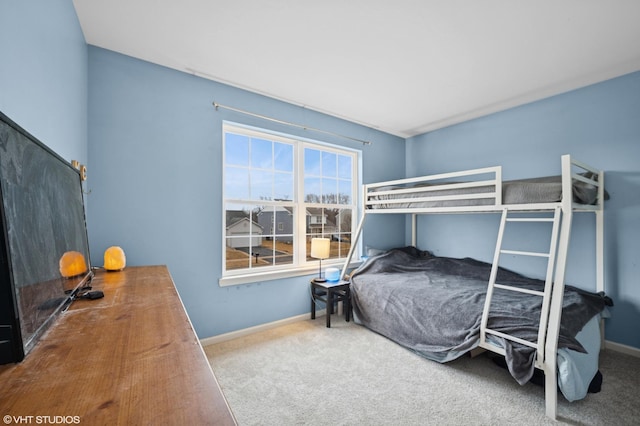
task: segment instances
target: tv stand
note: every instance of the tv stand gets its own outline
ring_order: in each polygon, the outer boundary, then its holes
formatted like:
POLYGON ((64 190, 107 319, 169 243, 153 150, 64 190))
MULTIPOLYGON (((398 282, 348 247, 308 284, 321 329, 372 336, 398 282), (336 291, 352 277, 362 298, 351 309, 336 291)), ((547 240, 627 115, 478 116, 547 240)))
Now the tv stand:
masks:
POLYGON ((21 363, 0 366, 0 413, 20 418, 43 416, 70 416, 81 424, 195 424, 236 425, 235 419, 228 406, 183 306, 167 268, 163 266, 129 267, 119 272, 98 272, 91 284, 93 288, 104 292, 104 298, 93 300, 77 299, 56 321, 21 363))

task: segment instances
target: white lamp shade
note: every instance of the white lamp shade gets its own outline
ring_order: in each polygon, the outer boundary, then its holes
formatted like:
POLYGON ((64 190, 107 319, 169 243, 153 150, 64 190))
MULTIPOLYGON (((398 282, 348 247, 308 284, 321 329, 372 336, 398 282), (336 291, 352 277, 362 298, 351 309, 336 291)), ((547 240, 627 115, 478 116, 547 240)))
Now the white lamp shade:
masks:
POLYGON ((311 251, 310 256, 317 259, 326 259, 330 257, 330 240, 327 238, 312 238, 311 243, 311 251))

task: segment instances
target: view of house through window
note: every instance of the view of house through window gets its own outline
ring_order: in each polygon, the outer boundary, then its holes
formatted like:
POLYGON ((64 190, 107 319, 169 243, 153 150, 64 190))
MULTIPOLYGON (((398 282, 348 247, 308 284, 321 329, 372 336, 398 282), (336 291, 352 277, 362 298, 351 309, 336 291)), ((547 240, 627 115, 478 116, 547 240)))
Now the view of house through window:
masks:
POLYGON ((282 269, 299 267, 317 261, 310 257, 310 245, 312 237, 323 237, 331 239, 331 257, 327 260, 346 258, 351 245, 351 236, 354 225, 357 196, 357 155, 355 151, 272 134, 238 126, 224 125, 224 213, 225 246, 223 263, 225 274, 252 272, 259 268, 282 269))

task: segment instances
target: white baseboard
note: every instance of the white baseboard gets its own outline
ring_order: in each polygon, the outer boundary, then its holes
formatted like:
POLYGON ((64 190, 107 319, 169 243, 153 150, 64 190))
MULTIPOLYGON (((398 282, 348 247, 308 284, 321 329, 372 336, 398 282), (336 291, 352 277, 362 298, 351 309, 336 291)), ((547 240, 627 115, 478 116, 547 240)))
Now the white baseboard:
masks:
MULTIPOLYGON (((307 313, 279 320, 272 322, 251 327, 223 334, 200 339, 200 342, 203 347, 209 345, 224 342, 259 332, 275 328, 280 326, 289 324, 310 319, 310 313, 307 313)), ((316 310, 316 318, 326 315, 326 309, 316 310)))
POLYGON ((605 341, 605 349, 607 349, 640 358, 640 349, 622 344, 617 343, 609 341, 605 341))
MULTIPOLYGON (((310 314, 306 313, 299 315, 279 320, 272 322, 251 327, 223 334, 201 339, 200 342, 203 347, 209 345, 223 342, 246 336, 255 333, 275 328, 284 325, 306 320, 310 318, 310 314)), ((603 348, 640 358, 640 349, 626 345, 605 340, 603 348)), ((316 317, 320 317, 326 315, 326 309, 316 310, 316 317)))

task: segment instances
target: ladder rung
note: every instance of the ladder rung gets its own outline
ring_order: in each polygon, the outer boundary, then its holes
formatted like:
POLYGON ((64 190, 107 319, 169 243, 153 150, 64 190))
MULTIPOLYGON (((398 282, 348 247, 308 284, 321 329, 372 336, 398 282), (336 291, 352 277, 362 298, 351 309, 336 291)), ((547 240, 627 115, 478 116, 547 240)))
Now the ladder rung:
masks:
POLYGON ((524 293, 539 296, 544 297, 545 293, 540 291, 517 287, 500 284, 494 283, 494 287, 502 289, 507 290, 524 293))
POLYGON ((512 336, 495 330, 489 329, 485 329, 486 334, 487 333, 492 334, 505 339, 517 342, 518 343, 531 347, 537 350, 538 350, 538 345, 529 341, 512 336))
POLYGON ((549 253, 545 253, 533 252, 525 251, 505 250, 500 250, 500 253, 506 254, 521 255, 528 256, 545 257, 549 257, 549 253))
POLYGON ((506 221, 511 222, 553 222, 555 218, 507 218, 506 221))

